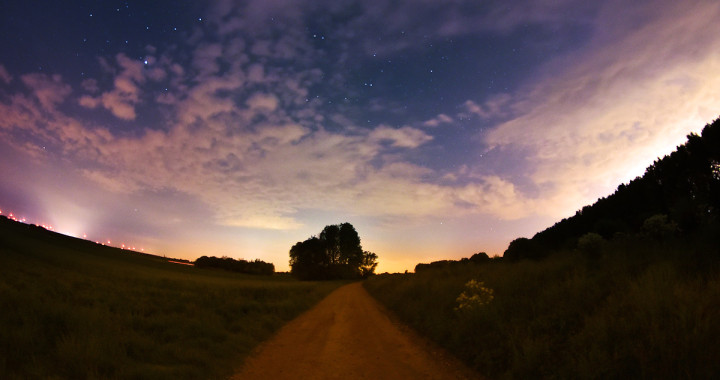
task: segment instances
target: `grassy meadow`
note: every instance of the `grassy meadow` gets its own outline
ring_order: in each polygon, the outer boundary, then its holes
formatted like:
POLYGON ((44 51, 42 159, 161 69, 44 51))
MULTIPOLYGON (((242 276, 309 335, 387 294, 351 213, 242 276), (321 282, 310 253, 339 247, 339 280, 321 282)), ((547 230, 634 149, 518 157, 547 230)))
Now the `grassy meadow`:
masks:
POLYGON ((379 275, 364 283, 367 289, 402 320, 450 351, 481 373, 491 378, 659 378, 686 379, 717 378, 720 374, 720 275, 717 259, 708 258, 707 250, 717 251, 714 238, 706 245, 654 241, 608 242, 593 259, 568 250, 541 261, 510 262, 496 259, 480 264, 471 263, 427 270, 416 274, 379 275))
POLYGON ((124 378, 171 379, 226 378, 241 364, 244 357, 260 342, 266 339, 282 325, 321 299, 341 283, 335 282, 299 282, 285 275, 261 276, 246 275, 169 263, 162 258, 103 247, 43 231, 38 228, 0 220, 0 379, 54 378, 61 379, 124 378))

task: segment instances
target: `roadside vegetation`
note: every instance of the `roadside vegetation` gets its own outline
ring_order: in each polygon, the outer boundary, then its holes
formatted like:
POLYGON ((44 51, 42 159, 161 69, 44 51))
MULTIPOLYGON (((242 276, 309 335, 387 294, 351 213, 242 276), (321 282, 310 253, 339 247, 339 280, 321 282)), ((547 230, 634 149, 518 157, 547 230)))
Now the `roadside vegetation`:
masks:
POLYGON ((646 243, 609 242, 602 248, 598 259, 591 259, 569 251, 541 261, 526 260, 515 262, 493 259, 486 262, 432 268, 413 274, 377 275, 364 283, 370 293, 406 323, 447 349, 480 373, 491 378, 713 378, 720 374, 720 351, 715 343, 720 339, 720 273, 717 262, 702 261, 708 267, 699 267, 693 258, 704 253, 684 249, 681 243, 646 243))
POLYGON ((162 258, 102 246, 52 233, 41 229, 0 218, 0 379, 48 378, 71 379, 93 378, 198 379, 226 378, 241 364, 244 357, 260 342, 266 339, 281 326, 307 309, 342 283, 335 282, 300 282, 287 275, 255 276, 170 263, 162 258))
POLYGON ((366 288, 401 319, 453 353, 484 375, 493 378, 717 378, 720 373, 720 351, 716 343, 720 338, 720 248, 717 240, 720 235, 720 123, 719 119, 704 128, 702 135, 690 134, 687 142, 670 155, 656 161, 643 176, 620 186, 613 195, 602 199, 530 238, 519 238, 512 241, 502 258, 489 258, 479 253, 469 259, 418 264, 415 274, 378 275, 365 283, 366 288))
POLYGON ((224 257, 220 258, 212 256, 211 257, 203 256, 194 261, 194 266, 197 268, 215 268, 222 269, 233 272, 260 275, 272 275, 274 272, 274 265, 271 263, 267 263, 261 260, 257 259, 253 261, 249 261, 241 259, 239 261, 229 257, 224 257))

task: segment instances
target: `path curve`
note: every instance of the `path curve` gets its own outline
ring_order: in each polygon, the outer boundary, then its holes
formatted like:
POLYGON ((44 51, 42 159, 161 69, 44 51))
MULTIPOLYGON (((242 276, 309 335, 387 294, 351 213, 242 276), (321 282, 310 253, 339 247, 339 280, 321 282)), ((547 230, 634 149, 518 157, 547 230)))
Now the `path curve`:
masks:
POLYGON ((457 360, 418 336, 409 329, 392 322, 384 308, 375 301, 358 282, 343 286, 335 290, 313 308, 287 324, 270 340, 262 344, 246 361, 240 371, 231 379, 459 379, 478 378, 475 374, 457 360))

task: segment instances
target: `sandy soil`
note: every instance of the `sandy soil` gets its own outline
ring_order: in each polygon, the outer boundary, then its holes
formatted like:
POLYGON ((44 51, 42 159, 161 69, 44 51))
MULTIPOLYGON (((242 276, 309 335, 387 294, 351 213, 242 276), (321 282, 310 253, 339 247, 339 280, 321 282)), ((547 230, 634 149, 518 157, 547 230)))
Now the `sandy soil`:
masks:
POLYGON ((465 379, 479 377, 454 358, 426 341, 407 328, 391 321, 386 310, 366 292, 360 283, 353 283, 337 289, 312 309, 284 326, 274 337, 260 346, 246 361, 240 371, 231 379, 465 379))

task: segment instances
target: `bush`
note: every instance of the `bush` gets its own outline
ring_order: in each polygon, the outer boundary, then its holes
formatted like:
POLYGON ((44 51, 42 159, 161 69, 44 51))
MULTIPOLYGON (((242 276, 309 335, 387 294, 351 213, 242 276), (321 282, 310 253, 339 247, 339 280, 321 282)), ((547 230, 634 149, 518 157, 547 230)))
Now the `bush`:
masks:
POLYGON ((669 220, 667 215, 661 214, 656 214, 644 220, 642 228, 643 233, 652 239, 661 240, 665 240, 676 235, 678 232, 678 225, 674 222, 669 220))
POLYGON ((584 235, 579 238, 577 246, 579 250, 583 253, 588 255, 591 257, 597 257, 600 253, 606 242, 600 234, 591 232, 584 235))
POLYGON ((236 260, 229 257, 222 257, 222 258, 202 256, 195 261, 194 265, 199 268, 217 268, 239 273, 266 275, 272 275, 274 272, 274 265, 271 263, 267 263, 261 260, 257 259, 253 261, 240 260, 236 260))

